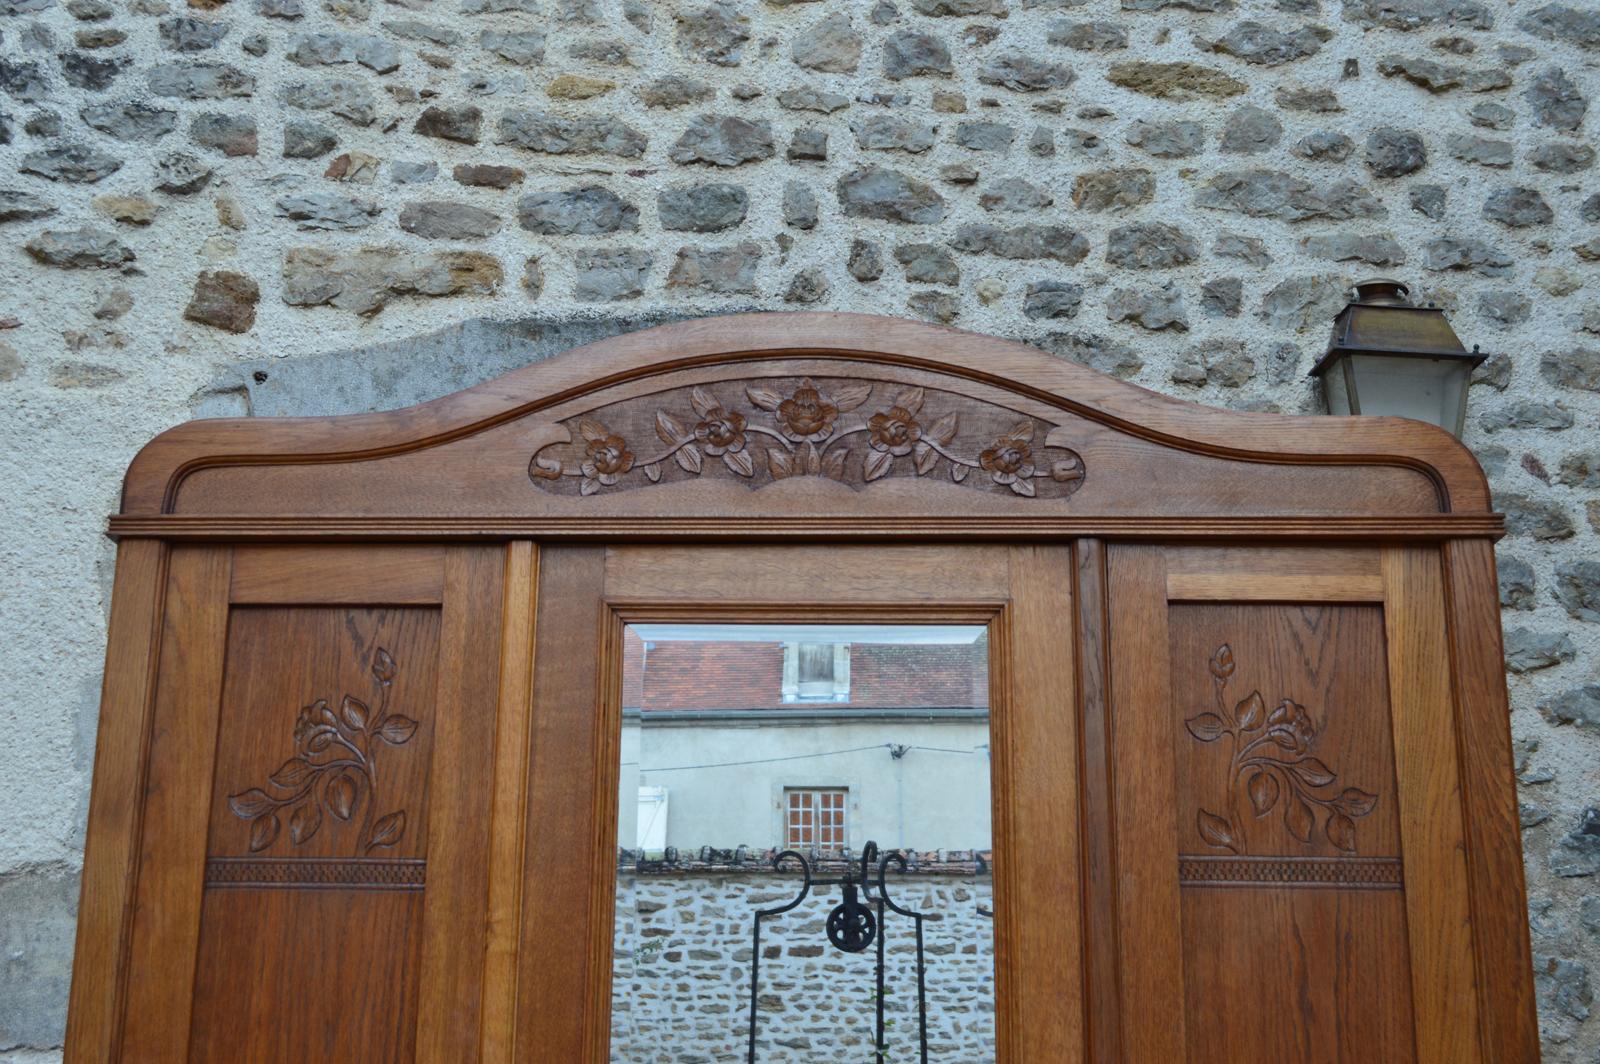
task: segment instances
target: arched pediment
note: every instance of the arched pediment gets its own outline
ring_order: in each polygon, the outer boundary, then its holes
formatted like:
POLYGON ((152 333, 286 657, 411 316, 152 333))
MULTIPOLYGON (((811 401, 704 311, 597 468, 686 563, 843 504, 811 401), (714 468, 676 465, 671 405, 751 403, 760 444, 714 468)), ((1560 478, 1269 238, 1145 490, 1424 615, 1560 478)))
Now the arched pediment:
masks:
POLYGON ((397 411, 326 418, 196 421, 168 430, 142 451, 129 471, 115 533, 144 534, 156 526, 175 534, 245 534, 265 522, 323 524, 328 535, 421 533, 490 534, 493 529, 626 532, 635 521, 691 533, 755 535, 832 528, 868 534, 934 534, 965 522, 1010 530, 1074 525, 1204 531, 1207 522, 1267 521, 1310 530, 1329 518, 1362 535, 1450 524, 1458 534, 1494 532, 1484 477, 1468 451, 1445 432, 1417 422, 1372 418, 1320 418, 1223 411, 1165 397, 1019 343, 900 319, 837 313, 767 313, 699 319, 605 339, 432 402, 397 411))

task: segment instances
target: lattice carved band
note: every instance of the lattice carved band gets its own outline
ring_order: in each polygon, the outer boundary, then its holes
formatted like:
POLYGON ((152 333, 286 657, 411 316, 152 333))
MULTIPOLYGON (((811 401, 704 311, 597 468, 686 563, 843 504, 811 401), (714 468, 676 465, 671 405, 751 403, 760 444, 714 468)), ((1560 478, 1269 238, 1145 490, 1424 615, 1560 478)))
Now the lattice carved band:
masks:
POLYGON ((328 889, 421 891, 425 885, 425 860, 419 859, 217 858, 210 858, 206 866, 206 887, 216 889, 328 889))
POLYGON ((1403 890, 1403 867, 1399 858, 1291 857, 1245 857, 1202 855, 1179 855, 1179 879, 1182 886, 1241 887, 1291 887, 1393 890, 1403 890))

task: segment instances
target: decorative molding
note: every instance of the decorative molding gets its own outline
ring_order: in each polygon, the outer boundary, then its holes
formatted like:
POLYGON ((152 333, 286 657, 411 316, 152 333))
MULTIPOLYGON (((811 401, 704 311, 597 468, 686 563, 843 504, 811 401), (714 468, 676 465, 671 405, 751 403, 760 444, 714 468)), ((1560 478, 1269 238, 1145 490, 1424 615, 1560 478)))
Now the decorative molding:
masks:
POLYGON ((1344 853, 1356 852, 1355 821, 1372 813, 1379 798, 1354 786, 1331 793, 1338 775, 1312 753, 1321 733, 1310 709, 1286 697, 1269 711, 1259 691, 1253 691, 1230 709, 1224 691, 1236 667, 1230 645, 1224 643, 1209 660, 1217 712, 1204 711, 1183 722, 1191 736, 1202 743, 1214 743, 1227 736, 1233 748, 1228 765, 1226 815, 1199 808, 1196 820, 1200 836, 1210 845, 1241 856, 1247 852, 1248 821, 1264 819, 1280 807, 1287 832, 1302 843, 1311 845, 1322 810, 1321 831, 1329 843, 1344 853), (1239 800, 1241 786, 1247 796, 1251 815, 1244 815, 1239 800))
POLYGON ((1302 857, 1246 857, 1179 854, 1179 881, 1183 886, 1250 887, 1291 887, 1384 890, 1404 890, 1403 867, 1400 858, 1302 857))
POLYGON ((389 693, 398 666, 387 650, 379 647, 370 670, 378 689, 377 709, 346 693, 337 713, 321 698, 301 709, 294 725, 295 754, 268 777, 268 790, 253 788, 228 797, 229 807, 235 816, 250 822, 249 850, 253 853, 270 848, 279 836, 282 824, 279 813, 289 807, 289 839, 295 847, 306 843, 318 833, 324 822, 324 811, 339 823, 350 822, 358 810, 364 809, 354 851, 359 856, 400 843, 407 825, 404 809, 389 812, 374 820, 378 802, 376 759, 380 745, 401 746, 412 740, 418 722, 401 714, 388 712, 389 693))
POLYGON ((1095 537, 1109 540, 1179 542, 1225 539, 1391 542, 1502 538, 1505 519, 1499 513, 1383 516, 1129 516, 1109 515, 1087 516, 922 515, 913 521, 889 516, 751 516, 733 522, 712 516, 357 516, 266 516, 189 515, 113 516, 107 524, 110 538, 240 542, 287 541, 497 541, 520 538, 643 541, 683 539, 752 542, 789 539, 906 541, 962 539, 987 540, 1095 537))
POLYGON ((669 462, 687 476, 699 477, 710 467, 752 484, 817 475, 858 487, 891 475, 901 460, 919 478, 943 468, 951 480, 1027 496, 1067 497, 1083 486, 1085 463, 1075 451, 1043 442, 1051 426, 971 398, 937 392, 945 410, 924 412, 927 389, 882 381, 801 378, 790 382, 768 379, 746 385, 741 396, 730 398, 730 386, 694 386, 665 394, 654 412, 654 431, 661 444, 646 452, 638 440, 610 426, 618 422, 607 407, 564 421, 573 442, 542 447, 530 460, 529 479, 544 490, 590 496, 612 488, 637 488, 660 482, 669 462), (963 418, 1004 419, 1006 427, 984 434, 977 443, 958 444, 963 418), (874 410, 869 416, 842 417, 858 408, 874 410))
POLYGON ((341 889, 419 891, 425 888, 426 862, 421 859, 255 858, 222 858, 207 859, 204 885, 213 889, 341 889))

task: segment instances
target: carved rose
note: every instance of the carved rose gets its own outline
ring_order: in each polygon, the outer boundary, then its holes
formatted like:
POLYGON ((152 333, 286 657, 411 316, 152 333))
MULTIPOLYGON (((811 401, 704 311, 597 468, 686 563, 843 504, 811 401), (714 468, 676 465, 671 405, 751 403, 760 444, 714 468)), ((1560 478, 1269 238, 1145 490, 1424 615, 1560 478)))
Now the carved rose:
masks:
POLYGON ((1032 476, 1034 472, 1031 445, 1028 439, 1019 434, 1011 433, 999 437, 992 446, 981 453, 979 462, 981 467, 990 473, 996 483, 1007 485, 1032 476))
POLYGON ((728 452, 740 452, 746 444, 746 420, 743 414, 737 411, 724 411, 720 406, 711 409, 695 427, 694 434, 709 455, 718 456, 728 452))
POLYGON ((782 433, 793 441, 822 441, 832 434, 834 422, 839 412, 837 406, 825 400, 816 388, 810 381, 804 381, 789 398, 779 403, 776 412, 782 433))
POLYGON ((1268 736, 1279 747, 1298 755, 1306 753, 1318 736, 1314 719, 1306 707, 1289 699, 1283 699, 1272 711, 1268 718, 1268 736))
POLYGON ((869 419, 870 445, 873 449, 896 456, 908 455, 921 438, 922 432, 921 427, 913 414, 902 406, 896 405, 887 410, 876 413, 869 419))
POLYGON ((622 474, 627 473, 633 467, 634 455, 627 448, 625 440, 621 437, 613 434, 604 424, 590 419, 585 419, 579 423, 580 433, 586 442, 586 458, 581 467, 585 478, 607 486, 616 484, 622 474))

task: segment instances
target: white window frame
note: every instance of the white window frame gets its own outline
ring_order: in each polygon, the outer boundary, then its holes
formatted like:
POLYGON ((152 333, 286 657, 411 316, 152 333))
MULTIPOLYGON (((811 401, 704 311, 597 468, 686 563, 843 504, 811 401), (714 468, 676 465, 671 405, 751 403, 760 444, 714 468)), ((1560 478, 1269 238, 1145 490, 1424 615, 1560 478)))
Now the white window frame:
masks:
POLYGON ((798 641, 784 642, 784 655, 781 694, 783 703, 844 703, 850 700, 850 643, 833 643, 833 670, 831 687, 819 692, 803 691, 799 674, 799 650, 802 643, 798 641))

